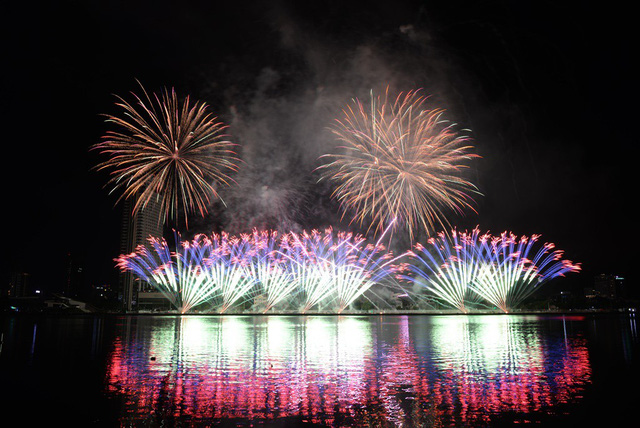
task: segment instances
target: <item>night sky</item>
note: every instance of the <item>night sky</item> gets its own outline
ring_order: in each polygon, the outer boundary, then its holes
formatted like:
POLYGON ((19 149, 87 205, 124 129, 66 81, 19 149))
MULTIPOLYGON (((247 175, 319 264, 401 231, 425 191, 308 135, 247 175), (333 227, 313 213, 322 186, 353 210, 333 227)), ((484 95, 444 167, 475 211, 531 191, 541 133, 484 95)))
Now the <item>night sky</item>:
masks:
POLYGON ((472 131, 473 143, 482 158, 472 163, 469 177, 484 195, 477 198, 477 213, 448 217, 459 229, 476 227, 498 233, 508 229, 520 235, 538 234, 565 250, 565 257, 582 264, 584 271, 573 280, 588 286, 596 273, 625 275, 629 287, 637 280, 630 243, 634 235, 631 204, 637 195, 635 168, 637 82, 631 80, 631 58, 636 52, 630 13, 608 2, 606 11, 584 2, 507 1, 372 1, 242 2, 63 1, 6 6, 3 14, 4 66, 3 116, 5 245, 2 271, 5 279, 13 269, 32 273, 34 285, 51 290, 62 288, 68 255, 85 268, 87 285, 115 281, 114 257, 118 256, 121 208, 105 187, 108 175, 91 169, 103 158, 88 149, 109 129, 102 114, 117 114, 114 93, 130 99, 129 91, 139 92, 138 79, 149 92, 172 86, 180 94, 204 101, 229 127, 245 163, 237 176, 238 186, 223 193, 229 208, 212 207, 211 216, 193 223, 189 233, 256 224, 312 228, 338 223, 338 212, 313 173, 318 157, 337 145, 327 128, 352 97, 367 98, 369 91, 421 89, 431 95, 432 106, 447 108, 447 118, 472 131))

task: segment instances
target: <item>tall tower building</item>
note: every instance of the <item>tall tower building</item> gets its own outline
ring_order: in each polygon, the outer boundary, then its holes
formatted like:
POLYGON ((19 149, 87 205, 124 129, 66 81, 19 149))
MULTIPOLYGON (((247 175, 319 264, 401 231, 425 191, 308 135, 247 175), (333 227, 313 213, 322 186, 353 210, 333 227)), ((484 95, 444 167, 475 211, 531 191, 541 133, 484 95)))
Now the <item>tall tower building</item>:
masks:
POLYGON ((12 272, 8 290, 8 295, 11 297, 26 297, 30 295, 30 289, 29 282, 30 276, 28 273, 20 272, 12 272))
POLYGON ((77 298, 84 291, 83 270, 82 266, 78 262, 74 255, 68 252, 67 259, 67 266, 65 284, 63 294, 67 297, 73 297, 77 298))
MULTIPOLYGON (((123 209, 122 228, 120 246, 121 254, 127 254, 131 253, 140 245, 147 245, 149 236, 156 237, 163 237, 163 220, 161 217, 160 204, 153 200, 148 203, 145 208, 140 210, 134 214, 133 211, 134 201, 128 199, 124 201, 123 209)), ((119 297, 123 305, 124 311, 131 311, 137 309, 139 290, 149 286, 145 282, 140 280, 131 272, 128 271, 120 274, 119 287, 119 297)))

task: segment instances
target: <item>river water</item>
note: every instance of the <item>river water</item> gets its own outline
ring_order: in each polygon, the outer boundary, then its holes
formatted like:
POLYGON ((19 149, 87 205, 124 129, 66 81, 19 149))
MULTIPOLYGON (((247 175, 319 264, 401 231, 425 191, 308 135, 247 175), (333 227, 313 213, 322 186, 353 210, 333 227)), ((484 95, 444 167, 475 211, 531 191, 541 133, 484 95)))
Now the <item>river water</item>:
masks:
POLYGON ((524 423, 571 426, 613 426, 637 419, 640 349, 635 316, 628 314, 565 316, 490 315, 282 316, 3 316, 0 358, 1 412, 19 417, 22 427, 61 422, 66 426, 183 426, 356 427, 503 426, 524 423))

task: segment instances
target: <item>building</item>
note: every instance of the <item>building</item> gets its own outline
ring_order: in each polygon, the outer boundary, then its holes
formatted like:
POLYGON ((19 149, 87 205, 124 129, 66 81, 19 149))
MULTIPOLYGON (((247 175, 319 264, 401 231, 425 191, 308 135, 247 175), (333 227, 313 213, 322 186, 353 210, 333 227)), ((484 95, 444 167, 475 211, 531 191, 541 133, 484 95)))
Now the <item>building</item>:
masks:
MULTIPOLYGON (((154 200, 150 200, 146 207, 134 214, 133 209, 135 202, 127 198, 124 203, 123 209, 122 228, 120 246, 121 254, 130 254, 140 245, 146 245, 148 237, 163 237, 163 220, 161 216, 160 204, 154 200)), ((131 272, 128 271, 120 274, 119 283, 119 298, 125 311, 133 311, 138 309, 139 299, 139 294, 146 292, 153 291, 153 287, 138 278, 131 272)))
POLYGON ((593 287, 584 289, 585 297, 592 298, 598 297, 613 300, 620 299, 625 297, 624 282, 624 278, 617 275, 605 274, 595 275, 593 287))
POLYGON ((29 280, 31 274, 23 272, 11 272, 11 278, 9 283, 8 292, 8 297, 27 297, 31 295, 30 284, 29 280))
POLYGON ((81 294, 84 294, 84 278, 83 269, 79 262, 75 259, 71 253, 67 253, 67 265, 65 283, 63 294, 67 297, 77 297, 81 294))

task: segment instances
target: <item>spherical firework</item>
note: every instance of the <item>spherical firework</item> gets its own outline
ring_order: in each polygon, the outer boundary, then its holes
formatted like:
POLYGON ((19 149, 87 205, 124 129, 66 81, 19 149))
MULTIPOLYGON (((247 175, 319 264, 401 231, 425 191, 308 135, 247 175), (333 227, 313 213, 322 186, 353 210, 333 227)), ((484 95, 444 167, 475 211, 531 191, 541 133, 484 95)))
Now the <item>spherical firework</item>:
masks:
POLYGON ((435 227, 448 224, 445 215, 446 209, 461 213, 467 208, 473 209, 470 193, 476 193, 476 187, 462 177, 461 171, 469 160, 479 156, 471 153, 472 146, 468 145, 469 138, 456 132, 453 124, 448 124, 442 119, 443 109, 426 109, 426 98, 417 91, 411 91, 405 94, 400 93, 394 102, 387 102, 388 93, 383 99, 371 95, 371 106, 369 110, 358 99, 344 110, 344 118, 336 122, 333 130, 342 144, 343 153, 329 154, 320 157, 326 162, 319 168, 322 174, 321 179, 327 179, 336 185, 333 195, 340 203, 343 216, 349 211, 353 213, 352 221, 362 224, 368 217, 376 231, 381 231, 395 218, 406 227, 412 239, 419 227, 429 232, 435 227))
POLYGON ((118 201, 124 198, 135 198, 134 213, 143 208, 152 200, 160 201, 162 219, 177 218, 180 209, 184 212, 185 224, 188 220, 188 213, 197 212, 204 216, 210 203, 219 197, 214 185, 227 185, 232 181, 229 174, 237 169, 237 159, 232 144, 223 133, 226 127, 208 112, 206 103, 197 102, 192 106, 188 97, 180 104, 174 90, 165 90, 159 95, 154 93, 152 99, 142 87, 143 99, 134 94, 136 103, 132 104, 119 97, 116 105, 122 109, 122 117, 107 115, 107 122, 113 123, 117 129, 108 131, 101 142, 91 147, 110 158, 97 166, 97 170, 110 169, 112 190, 124 190, 118 201))

